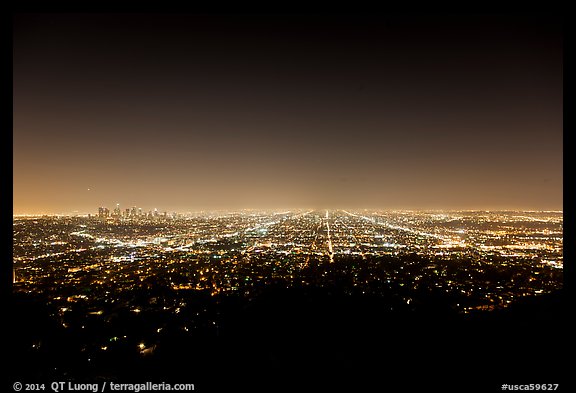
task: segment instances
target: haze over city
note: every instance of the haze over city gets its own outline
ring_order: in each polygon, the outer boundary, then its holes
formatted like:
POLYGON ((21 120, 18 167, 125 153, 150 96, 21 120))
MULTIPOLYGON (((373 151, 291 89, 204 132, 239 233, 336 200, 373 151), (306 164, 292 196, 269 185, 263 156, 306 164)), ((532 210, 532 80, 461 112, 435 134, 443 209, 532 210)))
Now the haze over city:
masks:
POLYGON ((41 14, 18 14, 14 20, 14 106, 13 153, 14 214, 96 213, 97 206, 157 208, 182 212, 202 210, 256 208, 501 209, 562 210, 562 37, 558 21, 548 16, 331 15, 41 14))

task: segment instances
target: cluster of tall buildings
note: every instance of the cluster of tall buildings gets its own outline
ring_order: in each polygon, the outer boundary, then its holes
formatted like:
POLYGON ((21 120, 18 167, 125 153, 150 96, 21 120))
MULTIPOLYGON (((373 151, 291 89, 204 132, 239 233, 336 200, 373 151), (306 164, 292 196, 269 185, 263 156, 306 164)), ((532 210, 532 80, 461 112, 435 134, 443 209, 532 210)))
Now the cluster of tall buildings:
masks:
POLYGON ((98 207, 98 218, 104 219, 113 218, 118 219, 122 218, 129 219, 148 219, 167 218, 167 212, 159 213, 157 209, 151 210, 146 213, 142 211, 142 208, 133 207, 122 210, 119 204, 116 204, 116 207, 111 211, 106 207, 98 207))

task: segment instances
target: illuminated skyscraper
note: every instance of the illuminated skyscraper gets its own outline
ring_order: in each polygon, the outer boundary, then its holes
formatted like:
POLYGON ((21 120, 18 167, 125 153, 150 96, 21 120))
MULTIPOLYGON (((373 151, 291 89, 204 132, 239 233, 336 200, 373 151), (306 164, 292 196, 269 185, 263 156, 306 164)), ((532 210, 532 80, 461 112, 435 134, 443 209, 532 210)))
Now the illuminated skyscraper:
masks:
POLYGON ((121 215, 121 211, 119 206, 119 202, 118 204, 117 202, 116 207, 114 210, 113 215, 115 218, 119 218, 121 215))
POLYGON ((98 217, 102 219, 109 217, 109 209, 105 207, 99 207, 98 210, 98 217))

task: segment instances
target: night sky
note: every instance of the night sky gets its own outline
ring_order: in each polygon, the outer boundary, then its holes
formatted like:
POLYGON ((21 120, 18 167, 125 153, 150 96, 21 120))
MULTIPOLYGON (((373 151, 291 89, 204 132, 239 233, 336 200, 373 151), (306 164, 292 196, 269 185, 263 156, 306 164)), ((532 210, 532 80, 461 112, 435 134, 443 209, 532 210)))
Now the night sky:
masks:
POLYGON ((262 208, 494 209, 562 210, 562 27, 559 19, 526 15, 374 15, 314 14, 306 15, 176 14, 19 14, 14 17, 13 102, 13 178, 14 214, 63 213, 96 213, 99 206, 137 207, 182 212, 218 209, 262 208))

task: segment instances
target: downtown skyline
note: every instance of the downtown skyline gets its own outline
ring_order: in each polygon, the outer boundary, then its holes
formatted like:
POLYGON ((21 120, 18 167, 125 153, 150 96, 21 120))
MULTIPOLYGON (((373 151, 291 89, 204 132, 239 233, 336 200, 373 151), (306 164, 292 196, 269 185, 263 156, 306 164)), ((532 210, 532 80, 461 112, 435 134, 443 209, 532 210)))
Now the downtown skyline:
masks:
POLYGON ((178 212, 217 210, 267 209, 546 210, 562 211, 562 21, 546 15, 377 15, 71 14, 17 14, 14 18, 13 214, 95 214, 98 206, 132 206, 178 212))

